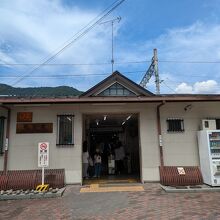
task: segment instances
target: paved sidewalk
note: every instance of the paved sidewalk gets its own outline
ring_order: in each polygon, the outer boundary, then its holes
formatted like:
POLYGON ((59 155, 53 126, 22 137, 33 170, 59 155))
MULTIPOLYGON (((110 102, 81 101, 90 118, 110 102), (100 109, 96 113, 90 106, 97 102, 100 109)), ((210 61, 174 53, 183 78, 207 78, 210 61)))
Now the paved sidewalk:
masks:
POLYGON ((112 219, 124 219, 128 220, 137 219, 165 219, 180 220, 185 219, 214 220, 220 219, 220 192, 189 193, 166 193, 160 189, 159 184, 144 184, 145 191, 141 192, 119 192, 97 193, 80 193, 80 186, 68 186, 63 197, 52 199, 9 201, 0 201, 0 219, 33 220, 44 220, 49 219, 53 220, 60 219, 101 219, 105 220, 112 219))

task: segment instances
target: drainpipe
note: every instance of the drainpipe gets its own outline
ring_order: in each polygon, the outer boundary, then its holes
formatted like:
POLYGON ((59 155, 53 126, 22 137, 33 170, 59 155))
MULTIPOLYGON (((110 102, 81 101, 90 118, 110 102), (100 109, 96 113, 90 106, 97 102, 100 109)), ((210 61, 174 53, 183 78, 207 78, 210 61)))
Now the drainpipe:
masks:
POLYGON ((164 165, 163 150, 162 135, 161 128, 160 113, 160 106, 161 108, 164 104, 165 106, 165 101, 162 102, 162 103, 157 106, 157 122, 158 134, 159 146, 160 160, 160 164, 162 168, 164 165))
POLYGON ((3 166, 4 175, 8 174, 7 173, 8 156, 8 150, 9 142, 10 126, 10 125, 11 109, 9 107, 1 105, 0 107, 5 108, 3 109, 7 109, 8 113, 7 117, 7 121, 6 136, 5 144, 4 155, 4 168, 3 166))

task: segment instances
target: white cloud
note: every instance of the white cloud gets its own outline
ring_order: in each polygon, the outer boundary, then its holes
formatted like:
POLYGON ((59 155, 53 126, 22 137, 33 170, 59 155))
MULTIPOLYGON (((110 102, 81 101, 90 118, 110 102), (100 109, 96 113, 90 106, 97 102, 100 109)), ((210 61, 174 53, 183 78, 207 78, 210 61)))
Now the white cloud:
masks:
POLYGON ((193 89, 192 86, 191 86, 186 83, 181 83, 180 86, 179 84, 175 90, 176 93, 186 94, 191 93, 193 93, 193 89))
POLYGON ((216 81, 212 80, 206 80, 208 81, 196 82, 194 85, 194 89, 195 93, 216 93, 218 90, 217 91, 218 87, 218 83, 216 81))
POLYGON ((208 81, 197 82, 192 85, 186 84, 188 83, 183 83, 179 84, 175 90, 176 93, 186 94, 189 93, 203 94, 218 93, 219 91, 219 86, 220 86, 216 81, 212 80, 206 80, 208 81))
POLYGON ((167 30, 166 33, 151 41, 147 41, 145 45, 146 50, 151 52, 153 48, 158 48, 159 68, 161 77, 168 72, 170 73, 173 82, 165 81, 171 89, 167 88, 165 85, 161 84, 161 90, 165 93, 170 92, 171 94, 175 90, 180 93, 212 93, 220 92, 214 82, 218 83, 220 80, 220 64, 206 63, 190 63, 193 61, 220 61, 220 24, 214 24, 197 22, 187 27, 178 28, 167 30), (166 60, 171 61, 181 61, 179 62, 161 62, 166 60), (190 61, 187 63, 180 63, 183 61, 190 61), (182 84, 179 82, 185 82, 182 84))
MULTIPOLYGON (((28 1, 20 0, 14 0, 12 5, 9 1, 0 1, 0 59, 9 63, 42 63, 45 57, 50 57, 58 48, 60 49, 77 32, 100 13, 100 11, 84 10, 77 7, 67 7, 63 5, 61 1, 39 0, 28 1)), ((54 59, 51 63, 93 63, 110 62, 111 29, 102 25, 98 25, 84 37, 75 43, 54 59)), ((42 68, 33 74, 80 74, 86 74, 110 72, 112 66, 83 66, 55 67, 51 66, 42 68)), ((44 81, 38 80, 24 80, 15 86, 26 86, 33 85, 33 81, 35 81, 35 86, 44 84, 51 85, 71 83, 69 79, 67 80, 57 79, 51 80, 45 79, 44 81)), ((31 67, 17 66, 11 68, 11 73, 24 75, 32 69, 31 67)), ((76 82, 82 79, 71 78, 72 86, 78 87, 76 82)), ((12 85, 16 80, 7 80, 12 85)), ((84 81, 84 89, 88 82, 84 81)), ((93 82, 97 79, 94 77, 93 82)))
MULTIPOLYGON (((123 42, 123 34, 127 34, 130 30, 125 17, 119 25, 123 25, 123 33, 120 33, 120 29, 115 32, 116 36, 120 36, 120 40, 116 38, 115 57, 115 61, 150 60, 152 56, 152 52, 153 48, 158 48, 159 68, 160 76, 171 89, 161 83, 161 91, 164 93, 172 92, 176 89, 177 93, 207 93, 219 91, 218 89, 220 77, 220 64, 198 64, 164 63, 159 61, 168 60, 186 61, 202 60, 206 61, 213 60, 220 60, 220 24, 206 24, 199 21, 187 27, 183 27, 166 30, 165 33, 152 40, 139 39, 127 42, 123 42), (172 80, 171 84, 166 81, 167 76, 172 80)), ((0 58, 8 62, 17 63, 41 63, 43 58, 48 57, 51 53, 65 42, 92 19, 101 11, 87 10, 81 8, 64 6, 61 1, 57 0, 52 1, 48 0, 34 0, 30 1, 22 0, 14 0, 12 5, 11 1, 3 0, 0 3, 0 58)), ((107 25, 99 25, 79 41, 75 43, 52 62, 56 63, 98 63, 109 62, 111 59, 111 28, 107 25)), ((30 79, 22 81, 16 86, 52 86, 65 84, 85 90, 101 80, 103 77, 91 76, 87 81, 85 78, 47 79, 43 80, 35 79, 30 79)), ((35 74, 76 74, 111 73, 111 65, 105 65, 103 66, 93 66, 49 67, 40 68, 35 74)), ((147 70, 149 63, 140 64, 114 65, 119 71, 147 70)), ((23 74, 28 72, 31 68, 29 67, 13 67, 10 72, 16 74, 23 74)), ((128 76, 138 83, 141 79, 146 71, 128 76)), ((147 87, 154 89, 154 78, 147 87)), ((12 84, 15 80, 8 79, 3 81, 12 84)))

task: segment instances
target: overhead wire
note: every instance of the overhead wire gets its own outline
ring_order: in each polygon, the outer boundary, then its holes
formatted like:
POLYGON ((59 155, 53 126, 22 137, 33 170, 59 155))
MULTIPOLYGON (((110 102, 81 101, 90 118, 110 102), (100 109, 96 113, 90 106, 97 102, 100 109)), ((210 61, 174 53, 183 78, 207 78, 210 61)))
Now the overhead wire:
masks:
MULTIPOLYGON (((65 74, 59 75, 61 74, 47 75, 34 75, 32 76, 30 75, 26 77, 31 78, 51 78, 56 77, 54 78, 59 77, 57 78, 62 77, 79 77, 96 76, 103 76, 113 74, 111 73, 92 73, 90 74, 65 74)), ((123 73, 127 74, 134 73, 142 73, 146 70, 135 70, 133 71, 124 71, 123 73)), ((10 75, 12 76, 8 75, 7 76, 5 75, 0 75, 0 78, 16 78, 20 76, 16 75, 10 75)))
MULTIPOLYGON (((109 62, 105 62, 107 63, 60 63, 62 64, 56 63, 47 63, 43 65, 45 66, 93 66, 104 65, 108 65, 112 63, 109 62)), ((42 64, 34 63, 18 63, 2 64, 0 62, 0 66, 7 66, 5 65, 14 66, 27 66, 40 65, 42 64)))
POLYGON ((165 63, 182 63, 186 64, 184 63, 193 64, 220 64, 220 61, 191 61, 177 60, 160 60, 160 62, 165 63))
POLYGON ((172 88, 165 83, 164 80, 160 83, 162 83, 169 89, 176 94, 178 93, 172 88))
MULTIPOLYGON (((61 74, 45 75, 30 75, 26 77, 28 78, 64 78, 73 77, 80 78, 96 76, 99 77, 105 76, 109 76, 111 73, 93 73, 89 74, 65 74, 59 75, 61 74)), ((176 85, 177 85, 184 82, 185 83, 189 84, 187 85, 191 85, 195 84, 195 82, 185 81, 186 80, 180 81, 176 81, 172 80, 168 77, 161 79, 161 83, 162 83, 168 88, 173 91, 176 91, 172 88, 171 87, 169 82, 169 86, 166 82, 167 80, 171 82, 172 85, 176 87, 176 85)), ((122 73, 127 74, 139 73, 143 73, 146 71, 144 70, 136 70, 132 71, 125 71, 122 73)), ((17 78, 20 76, 16 75, 10 75, 4 76, 0 75, 0 78, 17 78)), ((189 76, 192 77, 192 75, 189 76)))
POLYGON ((118 0, 114 2, 109 6, 99 15, 87 24, 87 25, 74 35, 74 39, 73 39, 60 49, 54 54, 47 59, 42 63, 36 66, 35 68, 24 75, 19 78, 21 79, 19 79, 12 84, 12 86, 13 86, 20 82, 29 75, 31 74, 43 66, 51 61, 60 54, 66 49, 68 48, 75 42, 85 35, 91 30, 100 22, 114 10, 126 0, 118 0))
MULTIPOLYGON (((30 78, 56 78, 73 77, 80 77, 80 78, 92 76, 108 76, 112 74, 110 73, 105 73, 97 74, 91 73, 93 74, 74 74, 56 75, 41 75, 27 76, 30 78)), ((166 77, 161 79, 161 83, 165 86, 170 90, 175 93, 178 93, 171 87, 175 86, 175 88, 177 84, 183 83, 183 82, 188 84, 188 85, 192 86, 196 83, 195 82, 183 81, 176 81, 169 79, 171 78, 166 77), (170 84, 169 82, 169 86, 166 82, 166 80, 170 81, 172 83, 170 84)), ((126 74, 137 73, 142 73, 146 70, 138 70, 134 71, 130 71, 122 72, 126 74)), ((20 76, 0 76, 0 78, 15 78, 20 76)), ((216 85, 215 88, 220 88, 220 85, 216 85)))
MULTIPOLYGON (((31 66, 36 65, 53 66, 72 66, 77 65, 81 66, 98 65, 108 65, 112 63, 110 62, 105 62, 101 63, 59 63, 43 63, 45 64, 39 63, 0 63, 0 66, 6 66, 4 65, 13 66, 31 66)), ((181 60, 183 61, 177 60, 160 60, 159 63, 175 63, 192 64, 220 64, 220 61, 187 61, 181 60)), ((116 62, 114 63, 119 65, 124 64, 132 64, 137 63, 135 64, 141 63, 139 64, 145 63, 149 63, 153 61, 149 60, 138 60, 136 61, 128 61, 116 62)))

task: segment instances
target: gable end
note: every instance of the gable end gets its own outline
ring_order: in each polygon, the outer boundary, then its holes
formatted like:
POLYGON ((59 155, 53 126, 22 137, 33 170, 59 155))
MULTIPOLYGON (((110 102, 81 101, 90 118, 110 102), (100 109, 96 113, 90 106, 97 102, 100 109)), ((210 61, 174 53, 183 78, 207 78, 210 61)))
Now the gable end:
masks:
POLYGON ((137 84, 123 75, 121 74, 117 71, 115 71, 115 72, 105 79, 84 93, 79 97, 88 97, 101 96, 105 97, 112 96, 124 96, 128 97, 133 96, 131 97, 138 96, 154 96, 154 94, 137 84))

